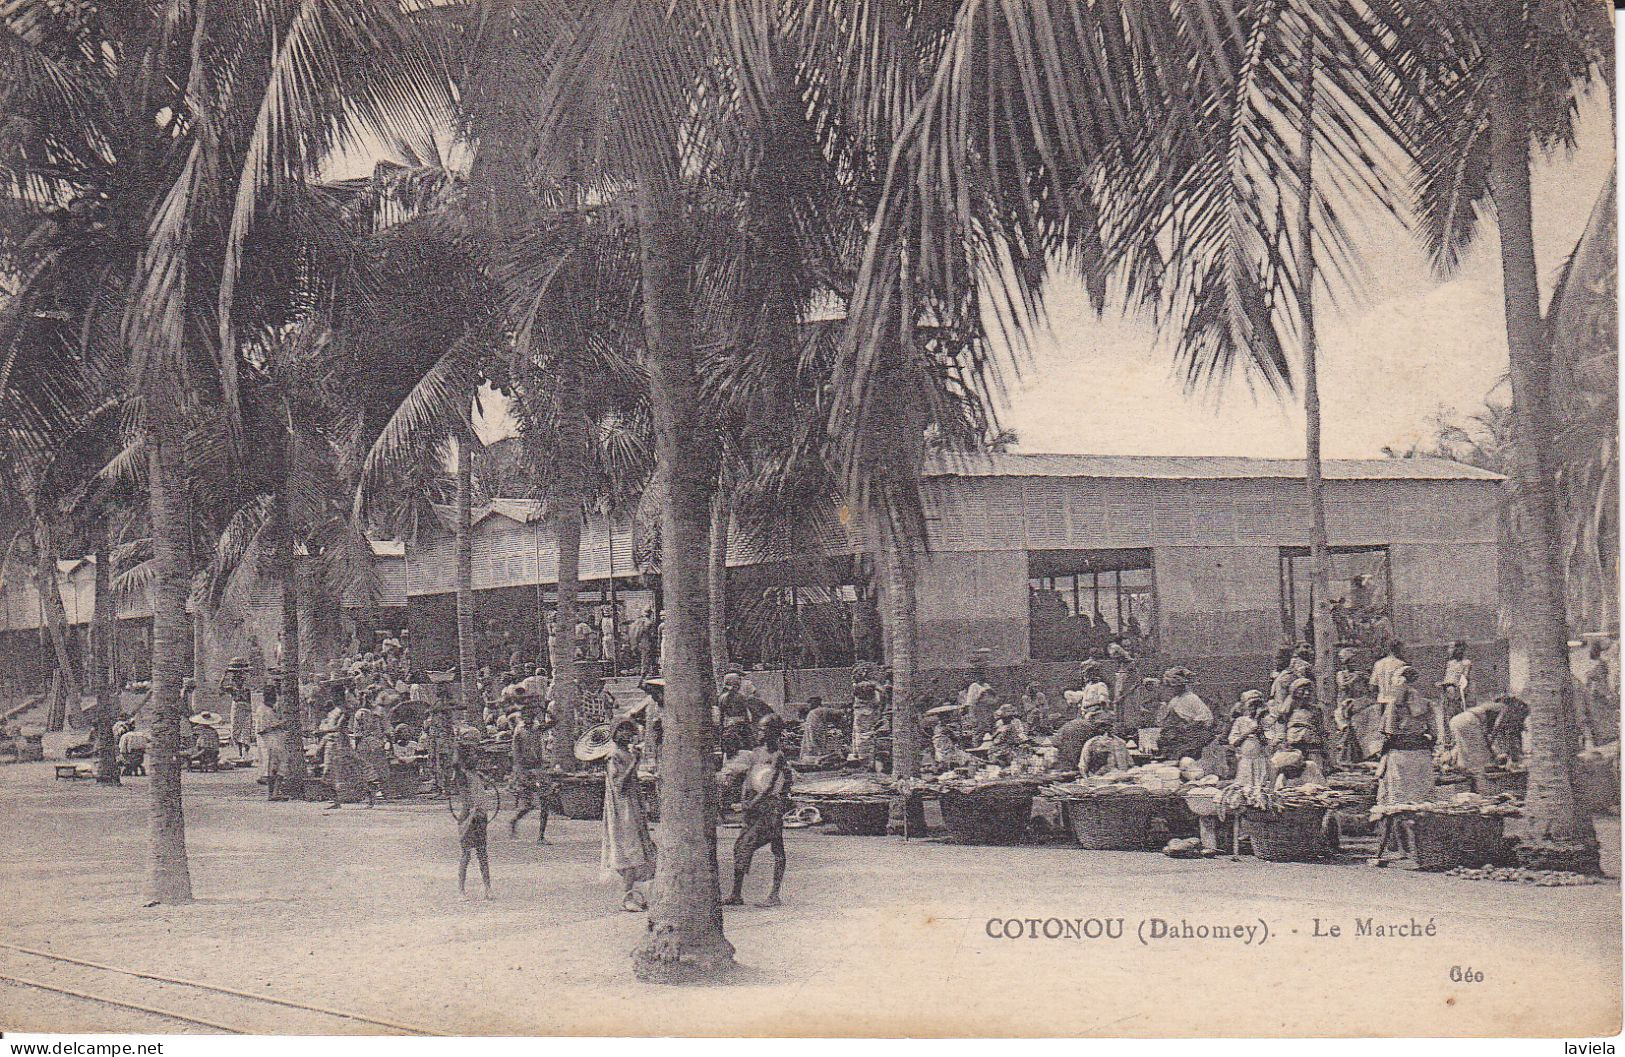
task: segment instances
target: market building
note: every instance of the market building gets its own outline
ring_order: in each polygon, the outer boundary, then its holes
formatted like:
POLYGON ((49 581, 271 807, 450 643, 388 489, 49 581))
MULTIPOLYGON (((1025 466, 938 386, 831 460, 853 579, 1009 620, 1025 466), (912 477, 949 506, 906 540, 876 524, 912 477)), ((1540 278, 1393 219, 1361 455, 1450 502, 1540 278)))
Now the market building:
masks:
MULTIPOLYGON (((918 563, 917 594, 921 662, 929 685, 949 689, 977 657, 1001 683, 1059 686, 1072 678, 1078 661, 1114 639, 1128 642, 1148 675, 1171 663, 1190 667, 1217 700, 1258 681, 1281 642, 1303 637, 1311 609, 1307 507, 1301 462, 1250 458, 980 454, 934 457, 922 492, 928 537, 918 563)), ((1504 684, 1507 650, 1499 615, 1499 476, 1438 458, 1327 461, 1324 476, 1339 640, 1374 645, 1391 636, 1406 641, 1426 680, 1453 639, 1468 640, 1484 687, 1504 684)), ((772 702, 844 699, 854 661, 881 657, 873 572, 856 520, 831 511, 816 520, 814 543, 790 531, 777 543, 731 538, 729 548, 730 653, 772 702)), ((499 499, 475 511, 472 546, 481 663, 536 662, 556 595, 557 558, 540 501, 499 499)), ((363 639, 382 629, 410 626, 419 667, 455 665, 455 548, 448 516, 406 545, 378 542, 375 597, 348 599, 345 607, 363 639)), ((631 520, 592 516, 583 527, 581 617, 596 642, 586 662, 605 678, 636 670, 635 624, 660 609, 659 577, 647 566, 653 547, 631 520)), ((43 685, 52 663, 30 577, 8 575, 0 590, 0 675, 13 691, 43 685)), ((59 576, 76 645, 94 607, 93 566, 64 561, 59 576)), ((150 610, 139 596, 120 601, 121 654, 132 677, 142 675, 150 610)), ((254 605, 273 649, 279 599, 269 594, 254 605)))
MULTIPOLYGON (((1303 637, 1311 610, 1307 504, 1301 461, 1242 458, 994 454, 939 456, 928 466, 923 492, 928 538, 918 566, 917 598, 922 668, 936 684, 954 685, 977 654, 1001 681, 1059 685, 1072 677, 1077 661, 1116 637, 1132 642, 1146 671, 1177 663, 1192 668, 1216 697, 1257 682, 1280 643, 1303 637)), ((1484 686, 1504 683, 1507 649, 1499 618, 1499 475, 1440 459, 1329 460, 1324 468, 1338 638, 1373 646, 1392 636, 1405 641, 1426 677, 1454 639, 1468 640, 1484 686)), ((779 545, 769 556, 761 543, 733 537, 729 546, 730 651, 769 700, 842 699, 853 660, 879 658, 872 579, 856 519, 830 516, 816 547, 779 545)), ((539 502, 501 499, 476 511, 472 543, 483 660, 502 661, 508 644, 527 661, 537 652, 557 581, 556 557, 539 502)), ((602 671, 625 670, 632 650, 625 631, 639 615, 659 607, 658 578, 642 566, 648 547, 631 523, 593 517, 585 525, 581 551, 582 609, 594 618, 614 607, 618 642, 604 637, 602 671)), ((450 664, 454 655, 454 542, 442 524, 405 550, 408 601, 415 645, 431 663, 450 664)))

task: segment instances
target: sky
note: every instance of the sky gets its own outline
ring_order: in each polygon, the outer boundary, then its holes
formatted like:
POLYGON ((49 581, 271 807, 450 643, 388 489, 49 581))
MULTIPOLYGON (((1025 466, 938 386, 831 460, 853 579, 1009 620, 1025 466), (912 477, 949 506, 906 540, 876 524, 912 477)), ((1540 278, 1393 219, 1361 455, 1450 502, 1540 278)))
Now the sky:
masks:
MULTIPOLYGON (((1497 238, 1492 209, 1458 271, 1446 280, 1435 275, 1420 244, 1391 220, 1354 233, 1367 271, 1358 298, 1339 306, 1322 294, 1318 303, 1323 454, 1327 458, 1381 457, 1386 446, 1402 450, 1431 438, 1435 416, 1466 417, 1482 408, 1488 396, 1505 403, 1508 395, 1503 379, 1508 367, 1497 238)), ((1080 285, 1061 279, 1049 292, 1049 324, 1018 363, 1006 351, 1000 424, 1017 434, 1016 452, 1304 457, 1302 398, 1251 392, 1239 378, 1223 391, 1187 395, 1173 369, 1172 347, 1143 319, 1127 318, 1109 305, 1104 317, 1093 316, 1080 285)), ((1583 101, 1575 152, 1538 162, 1533 173, 1534 228, 1541 283, 1546 293, 1569 255, 1615 163, 1614 128, 1604 93, 1583 101)), ((489 391, 482 394, 484 420, 476 428, 486 444, 514 433, 503 398, 489 391)))
MULTIPOLYGON (((1377 225, 1359 236, 1369 278, 1360 301, 1338 312, 1318 300, 1324 456, 1331 458, 1378 457, 1386 445, 1402 449, 1431 436, 1429 421, 1443 407, 1466 416, 1479 409, 1508 369, 1497 239, 1492 212, 1457 274, 1445 281, 1434 275, 1421 246, 1392 224, 1377 225)), ((1051 292, 1049 333, 1036 337, 1029 359, 1008 377, 1001 423, 1019 436, 1018 451, 1113 454, 1204 454, 1302 458, 1304 437, 1301 402, 1285 407, 1267 392, 1255 399, 1238 379, 1224 393, 1187 396, 1172 369, 1172 350, 1146 322, 1107 310, 1106 318, 1094 318, 1078 285, 1064 282, 1051 292)), ((1534 223, 1542 290, 1547 291, 1575 244, 1615 162, 1614 131, 1604 95, 1584 102, 1576 152, 1538 164, 1534 174, 1534 223)), ((1504 385, 1493 395, 1505 402, 1504 385)))

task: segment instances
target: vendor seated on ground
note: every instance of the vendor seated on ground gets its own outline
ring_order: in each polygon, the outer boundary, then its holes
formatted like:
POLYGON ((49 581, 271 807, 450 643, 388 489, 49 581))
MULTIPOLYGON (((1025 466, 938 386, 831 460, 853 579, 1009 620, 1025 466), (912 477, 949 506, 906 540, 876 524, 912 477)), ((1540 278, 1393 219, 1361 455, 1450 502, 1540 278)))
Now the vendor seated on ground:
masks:
POLYGON ((147 734, 127 724, 125 730, 119 737, 117 743, 119 770, 120 776, 142 776, 146 774, 145 759, 150 740, 147 734))
POLYGON ((1317 762, 1294 750, 1284 750, 1273 755, 1270 760, 1271 769, 1275 774, 1274 787, 1277 791, 1307 786, 1325 785, 1325 774, 1317 762))
POLYGON ((1106 729, 1101 723, 1097 711, 1082 712, 1080 705, 1079 713, 1062 725, 1052 738, 1059 766, 1066 768, 1074 766, 1081 757, 1084 745, 1093 737, 1106 729))
POLYGON ((1217 735, 1214 715, 1210 707, 1189 688, 1195 676, 1188 669, 1177 667, 1167 670, 1162 681, 1164 688, 1172 695, 1158 717, 1160 731, 1157 744, 1157 755, 1162 759, 1178 760, 1186 757, 1199 758, 1203 750, 1217 735))
POLYGON ((1077 769, 1084 775, 1098 775, 1116 771, 1128 770, 1132 765, 1127 742, 1128 728, 1120 726, 1113 729, 1093 736, 1084 744, 1077 762, 1077 769))
POLYGON ((740 671, 730 671, 723 676, 720 692, 717 699, 717 710, 723 751, 726 757, 753 747, 755 743, 754 725, 761 719, 773 712, 772 707, 755 694, 754 687, 747 683, 740 671))
POLYGON ((934 711, 925 717, 930 736, 932 762, 940 769, 950 769, 965 763, 969 758, 964 750, 958 718, 963 712, 962 706, 954 705, 944 706, 948 711, 934 711))
POLYGON ((806 712, 802 722, 800 760, 807 761, 835 756, 843 757, 851 742, 850 709, 839 705, 826 705, 820 696, 812 695, 807 700, 806 712))
POLYGON ((192 726, 192 742, 186 758, 189 767, 197 769, 213 769, 217 766, 221 745, 218 727, 222 721, 220 716, 211 712, 204 712, 193 715, 190 719, 192 726))
POLYGON ((990 762, 1003 766, 1009 765, 1016 757, 1030 752, 1029 738, 1026 726, 1019 715, 1016 705, 1005 703, 996 705, 994 713, 994 727, 990 741, 990 762))

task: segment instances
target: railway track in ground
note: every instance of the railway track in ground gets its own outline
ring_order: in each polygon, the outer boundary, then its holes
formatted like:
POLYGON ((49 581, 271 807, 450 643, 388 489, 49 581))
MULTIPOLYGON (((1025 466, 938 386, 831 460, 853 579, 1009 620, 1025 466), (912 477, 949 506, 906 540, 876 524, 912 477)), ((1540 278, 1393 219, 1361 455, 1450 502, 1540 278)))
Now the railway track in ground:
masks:
MULTIPOLYGON (((33 990, 67 998, 76 1002, 138 1014, 142 1022, 186 1025, 184 1031, 231 1034, 394 1034, 429 1036, 441 1034, 431 1030, 325 1006, 77 957, 0 941, 0 987, 33 990)), ((86 1030, 108 1030, 99 1022, 86 1030)))

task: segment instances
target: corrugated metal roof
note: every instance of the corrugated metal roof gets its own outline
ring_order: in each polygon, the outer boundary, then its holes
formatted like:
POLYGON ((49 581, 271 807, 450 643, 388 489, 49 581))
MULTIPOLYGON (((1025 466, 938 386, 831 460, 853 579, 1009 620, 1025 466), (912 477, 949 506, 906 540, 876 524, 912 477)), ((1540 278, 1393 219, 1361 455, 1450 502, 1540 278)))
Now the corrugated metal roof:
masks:
MULTIPOLYGON (((925 470, 927 477, 1062 477, 1189 480, 1301 479, 1305 474, 1302 460, 1214 456, 1136 456, 1008 453, 978 454, 946 453, 930 457, 925 470)), ((1439 458, 1420 457, 1395 459, 1325 460, 1322 475, 1329 480, 1448 480, 1501 481, 1503 477, 1487 470, 1439 458)))
MULTIPOLYGON (((495 498, 487 504, 475 505, 471 508, 471 524, 475 526, 489 516, 498 515, 520 524, 528 524, 541 521, 546 515, 546 504, 539 500, 495 498)), ((432 504, 432 510, 447 532, 454 532, 456 523, 456 506, 444 504, 432 504)))

